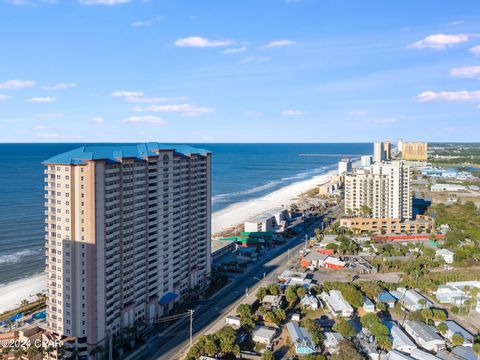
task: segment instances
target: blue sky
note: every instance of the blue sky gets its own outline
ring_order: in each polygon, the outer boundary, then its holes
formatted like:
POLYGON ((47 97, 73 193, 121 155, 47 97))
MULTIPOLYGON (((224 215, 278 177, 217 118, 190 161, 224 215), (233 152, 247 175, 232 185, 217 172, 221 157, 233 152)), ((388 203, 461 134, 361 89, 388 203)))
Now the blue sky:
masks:
POLYGON ((480 1, 409 0, 402 1, 370 0, 104 0, 0 0, 0 142, 69 142, 110 141, 211 142, 366 142, 378 139, 396 139, 436 141, 480 141, 480 1))

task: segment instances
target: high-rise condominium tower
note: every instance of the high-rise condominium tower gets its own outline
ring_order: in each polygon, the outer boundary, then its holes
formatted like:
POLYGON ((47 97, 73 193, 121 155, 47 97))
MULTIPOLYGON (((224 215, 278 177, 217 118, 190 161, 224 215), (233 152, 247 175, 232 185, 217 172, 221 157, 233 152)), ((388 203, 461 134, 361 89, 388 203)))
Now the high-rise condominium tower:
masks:
POLYGON ((389 218, 408 219, 412 218, 412 196, 410 188, 411 178, 411 174, 410 167, 404 164, 400 161, 394 161, 390 163, 376 164, 366 167, 356 169, 353 173, 347 174, 345 178, 345 212, 348 214, 368 216, 376 218, 389 218), (369 214, 365 213, 368 208, 369 214))
POLYGON ((46 270, 48 275, 47 322, 50 331, 59 337, 74 339, 73 343, 82 358, 92 349, 140 321, 151 321, 170 310, 173 303, 207 287, 211 268, 210 247, 211 181, 211 155, 208 151, 187 146, 161 145, 156 142, 133 145, 85 146, 53 157, 45 161, 46 169, 46 270))

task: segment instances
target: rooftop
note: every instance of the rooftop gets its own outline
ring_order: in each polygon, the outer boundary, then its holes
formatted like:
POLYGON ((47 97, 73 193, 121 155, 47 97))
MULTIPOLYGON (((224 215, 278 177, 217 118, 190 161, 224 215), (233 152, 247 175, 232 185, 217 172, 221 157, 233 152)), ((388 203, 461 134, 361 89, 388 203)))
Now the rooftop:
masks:
POLYGON ((196 148, 186 145, 161 144, 156 142, 148 142, 150 143, 128 144, 115 144, 85 145, 64 153, 52 157, 42 162, 46 164, 75 165, 86 165, 87 161, 102 160, 110 162, 119 162, 119 159, 126 158, 132 158, 145 161, 147 157, 157 157, 159 151, 173 151, 177 154, 183 156, 188 156, 194 154, 205 156, 211 153, 210 151, 203 149, 196 148))

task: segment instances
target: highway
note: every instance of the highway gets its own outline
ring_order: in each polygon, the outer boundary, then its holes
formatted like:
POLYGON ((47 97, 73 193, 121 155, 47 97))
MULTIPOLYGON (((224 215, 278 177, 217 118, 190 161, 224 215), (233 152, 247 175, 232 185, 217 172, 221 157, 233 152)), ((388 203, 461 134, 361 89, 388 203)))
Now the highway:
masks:
MULTIPOLYGON (((209 331, 216 331, 225 325, 224 318, 227 314, 238 306, 246 297, 246 288, 250 296, 254 296, 256 289, 262 285, 262 281, 258 281, 265 275, 264 284, 276 282, 276 278, 288 265, 288 249, 293 257, 304 244, 305 235, 313 236, 313 229, 319 225, 318 221, 313 223, 297 237, 277 248, 273 248, 270 253, 260 259, 258 264, 247 270, 247 272, 237 277, 229 284, 218 292, 211 298, 205 301, 195 308, 193 327, 194 340, 209 331)), ((149 340, 146 346, 139 352, 128 358, 132 360, 149 359, 168 360, 180 360, 185 356, 189 346, 189 319, 187 318, 169 327, 166 332, 160 335, 158 334, 149 340)))

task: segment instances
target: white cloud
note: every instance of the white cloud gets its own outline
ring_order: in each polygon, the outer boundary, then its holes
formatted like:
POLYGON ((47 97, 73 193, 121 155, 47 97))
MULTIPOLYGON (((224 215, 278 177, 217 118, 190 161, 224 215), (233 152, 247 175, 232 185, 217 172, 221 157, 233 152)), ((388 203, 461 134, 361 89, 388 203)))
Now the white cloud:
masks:
POLYGON ((123 123, 140 124, 162 125, 164 125, 165 121, 159 117, 148 115, 144 116, 134 116, 126 118, 122 120, 123 123))
POLYGON ((464 21, 460 20, 456 21, 452 21, 447 24, 449 25, 459 25, 464 23, 464 21))
POLYGON ((225 49, 226 50, 220 51, 224 54, 230 54, 239 53, 243 52, 247 50, 247 47, 245 46, 241 46, 241 47, 225 49))
POLYGON ((105 121, 102 117, 98 116, 94 116, 96 117, 92 117, 90 120, 90 122, 95 123, 103 123, 105 121))
POLYGON ((82 136, 74 135, 63 135, 56 133, 38 133, 36 136, 39 138, 57 140, 73 140, 82 139, 82 136))
POLYGON ((8 96, 3 94, 2 94, 0 94, 0 101, 5 100, 11 97, 8 96))
POLYGON ((129 3, 132 0, 79 0, 79 3, 83 5, 101 5, 112 6, 129 3))
POLYGON ((42 87, 45 89, 54 90, 61 90, 65 89, 72 88, 76 87, 78 85, 75 83, 59 83, 52 86, 46 86, 42 87))
POLYGON ((2 83, 0 83, 0 89, 16 89, 27 88, 35 86, 35 82, 31 80, 9 80, 2 83))
POLYGON ((63 116, 63 114, 61 113, 42 113, 37 116, 40 118, 47 119, 51 119, 62 118, 63 116))
POLYGON ((17 6, 30 6, 34 4, 27 0, 9 0, 10 3, 17 6))
POLYGON ((56 97, 48 96, 44 97, 35 97, 28 99, 26 99, 26 101, 34 103, 47 103, 54 102, 56 99, 56 97))
POLYGON ((144 93, 140 91, 130 91, 120 90, 122 91, 117 91, 111 94, 112 96, 119 97, 140 97, 144 96, 144 93))
POLYGON ((442 34, 433 34, 435 35, 430 35, 421 40, 414 43, 407 47, 418 49, 429 48, 440 50, 445 49, 456 44, 467 42, 477 35, 467 34, 454 34, 450 35, 442 34))
POLYGON ((284 110, 280 113, 285 116, 301 116, 305 114, 304 111, 298 110, 284 110))
POLYGON ((47 128, 45 125, 37 125, 32 129, 37 130, 43 130, 47 128))
POLYGON ((125 100, 130 103, 153 103, 168 102, 172 101, 185 100, 189 98, 185 97, 167 98, 161 97, 126 97, 125 100))
POLYGON ((249 56, 251 57, 247 57, 242 60, 241 63, 246 64, 246 63, 259 62, 257 63, 267 62, 273 59, 271 57, 267 57, 249 56))
POLYGON ((151 26, 162 20, 162 16, 158 16, 154 18, 149 20, 139 21, 135 21, 130 24, 133 27, 146 27, 151 26))
POLYGON ((395 118, 384 118, 382 119, 377 119, 372 121, 372 123, 377 124, 387 124, 396 122, 398 120, 395 118))
POLYGON ((288 46, 295 44, 295 42, 291 40, 286 40, 286 39, 284 40, 280 40, 272 41, 265 45, 265 47, 272 48, 288 46))
POLYGON ((480 56, 480 45, 470 48, 470 52, 474 54, 475 55, 480 56))
POLYGON ((453 68, 451 71, 451 76, 454 77, 465 77, 470 78, 480 76, 480 66, 468 66, 464 67, 458 68, 453 68))
POLYGON ((480 90, 474 91, 469 91, 463 90, 465 91, 458 91, 450 92, 444 91, 440 92, 428 91, 423 92, 413 99, 420 102, 439 101, 476 101, 480 100, 480 90))
POLYGON ((347 116, 355 117, 358 116, 366 116, 368 113, 365 111, 349 111, 351 112, 347 112, 347 116))
POLYGON ((164 112, 174 112, 179 113, 185 116, 197 116, 208 113, 214 112, 214 109, 206 106, 198 106, 190 104, 170 104, 166 105, 153 105, 145 107, 136 107, 132 109, 135 111, 141 111, 164 112))
POLYGON ((194 36, 192 37, 188 37, 179 39, 175 41, 175 46, 180 47, 197 47, 201 48, 210 47, 223 47, 228 46, 233 44, 233 40, 212 40, 202 37, 194 36))

